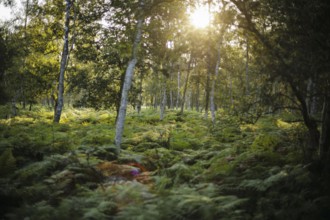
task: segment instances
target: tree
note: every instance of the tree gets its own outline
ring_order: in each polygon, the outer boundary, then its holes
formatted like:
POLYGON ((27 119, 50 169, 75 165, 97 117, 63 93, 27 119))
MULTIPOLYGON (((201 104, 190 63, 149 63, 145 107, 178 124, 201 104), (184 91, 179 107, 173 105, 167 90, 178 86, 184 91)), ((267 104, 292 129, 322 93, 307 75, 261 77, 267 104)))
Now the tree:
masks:
POLYGON ((326 40, 330 35, 329 27, 324 24, 330 21, 330 17, 327 12, 330 6, 325 1, 321 0, 313 1, 290 1, 284 0, 275 2, 266 0, 260 1, 245 1, 231 0, 240 12, 240 26, 249 31, 260 43, 262 47, 262 51, 266 56, 265 62, 269 68, 268 72, 289 86, 294 98, 299 104, 299 108, 304 122, 308 130, 309 136, 309 144, 306 150, 306 160, 311 162, 319 148, 320 152, 320 157, 325 167, 330 163, 328 127, 329 125, 328 121, 329 83, 328 85, 330 67, 329 66, 329 45, 327 45, 326 40), (313 97, 323 100, 324 106, 322 113, 323 117, 319 120, 309 111, 309 107, 306 101, 308 96, 311 97, 311 93, 308 90, 308 78, 312 78, 317 85, 317 90, 313 93, 313 97), (318 129, 318 121, 321 121, 321 133, 318 129))
POLYGON ((70 11, 72 4, 71 0, 66 0, 65 18, 64 37, 64 43, 61 57, 60 68, 58 84, 58 95, 55 107, 54 118, 54 122, 58 124, 60 120, 63 107, 64 99, 63 101, 64 87, 64 80, 67 63, 69 52, 69 35, 70 15, 70 11))
POLYGON ((134 70, 135 66, 137 62, 137 54, 139 45, 141 40, 142 32, 142 27, 144 18, 142 12, 144 4, 144 0, 140 0, 139 2, 138 19, 137 17, 136 31, 135 38, 133 43, 132 52, 131 58, 129 62, 126 70, 125 75, 121 97, 120 106, 116 123, 116 128, 115 143, 117 147, 117 153, 121 152, 120 151, 120 146, 122 141, 122 137, 123 133, 126 114, 127 105, 128 97, 128 93, 130 89, 132 82, 134 70))

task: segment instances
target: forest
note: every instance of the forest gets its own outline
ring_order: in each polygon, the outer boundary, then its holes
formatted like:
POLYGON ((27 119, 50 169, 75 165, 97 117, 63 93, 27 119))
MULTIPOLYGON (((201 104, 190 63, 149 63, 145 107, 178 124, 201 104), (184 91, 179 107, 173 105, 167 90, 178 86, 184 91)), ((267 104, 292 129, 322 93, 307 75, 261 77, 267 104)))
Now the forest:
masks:
POLYGON ((8 19, 0 18, 0 219, 55 220, 61 219, 170 220, 330 220, 330 3, 326 0, 81 0, 0 0, 1 7, 11 9, 13 15, 8 19))

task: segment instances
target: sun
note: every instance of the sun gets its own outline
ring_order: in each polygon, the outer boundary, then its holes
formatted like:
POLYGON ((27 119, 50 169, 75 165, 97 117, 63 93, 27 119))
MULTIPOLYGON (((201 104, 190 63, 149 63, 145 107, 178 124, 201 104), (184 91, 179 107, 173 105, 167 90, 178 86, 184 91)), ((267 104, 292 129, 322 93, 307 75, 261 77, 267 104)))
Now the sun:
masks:
POLYGON ((207 6, 202 6, 197 8, 190 13, 190 20, 191 24, 197 28, 204 28, 208 26, 210 22, 210 19, 211 17, 207 6))

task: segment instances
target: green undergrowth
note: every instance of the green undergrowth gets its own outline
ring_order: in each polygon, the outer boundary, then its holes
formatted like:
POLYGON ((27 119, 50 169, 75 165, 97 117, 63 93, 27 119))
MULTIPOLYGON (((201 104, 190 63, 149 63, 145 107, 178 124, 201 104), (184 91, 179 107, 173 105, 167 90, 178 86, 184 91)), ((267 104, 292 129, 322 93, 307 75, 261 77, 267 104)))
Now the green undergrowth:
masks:
POLYGON ((243 124, 236 118, 222 111, 217 116, 217 121, 214 125, 197 112, 187 112, 180 114, 176 111, 167 111, 164 120, 159 120, 159 112, 153 109, 145 109, 139 114, 130 111, 127 116, 121 154, 117 156, 114 144, 115 126, 115 114, 109 111, 95 111, 91 109, 65 109, 60 124, 52 124, 52 112, 42 107, 37 107, 31 111, 20 110, 17 117, 7 117, 8 108, 2 107, 0 123, 0 200, 7 202, 1 206, 0 214, 3 219, 168 219, 305 219, 328 219, 330 215, 329 207, 330 197, 319 176, 309 171, 309 166, 304 164, 304 145, 306 141, 306 131, 300 123, 288 121, 289 115, 276 115, 262 117, 256 124, 243 124), (140 174, 133 176, 126 169, 135 169, 132 164, 139 164, 140 174))

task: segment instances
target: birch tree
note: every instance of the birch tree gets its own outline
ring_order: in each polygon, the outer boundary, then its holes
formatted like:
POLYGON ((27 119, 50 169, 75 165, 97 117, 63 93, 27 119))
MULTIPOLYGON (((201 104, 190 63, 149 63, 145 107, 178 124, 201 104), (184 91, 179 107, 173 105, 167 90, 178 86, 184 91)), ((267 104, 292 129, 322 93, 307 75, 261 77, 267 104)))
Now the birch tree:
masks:
POLYGON ((136 25, 136 31, 133 44, 131 57, 128 63, 128 65, 125 72, 125 76, 122 90, 119 110, 116 123, 115 145, 117 146, 117 152, 119 155, 120 151, 120 145, 121 147, 123 133, 127 107, 128 99, 128 93, 130 89, 132 82, 134 71, 135 65, 136 67, 138 57, 137 54, 139 45, 141 40, 142 32, 143 21, 142 10, 144 5, 144 1, 142 0, 139 2, 138 19, 136 25))
POLYGON ((55 106, 54 121, 55 123, 59 123, 60 121, 64 100, 63 96, 64 94, 64 81, 66 66, 68 58, 69 50, 69 35, 70 15, 71 2, 70 0, 66 0, 65 19, 64 38, 64 42, 61 59, 58 86, 58 95, 55 106))

